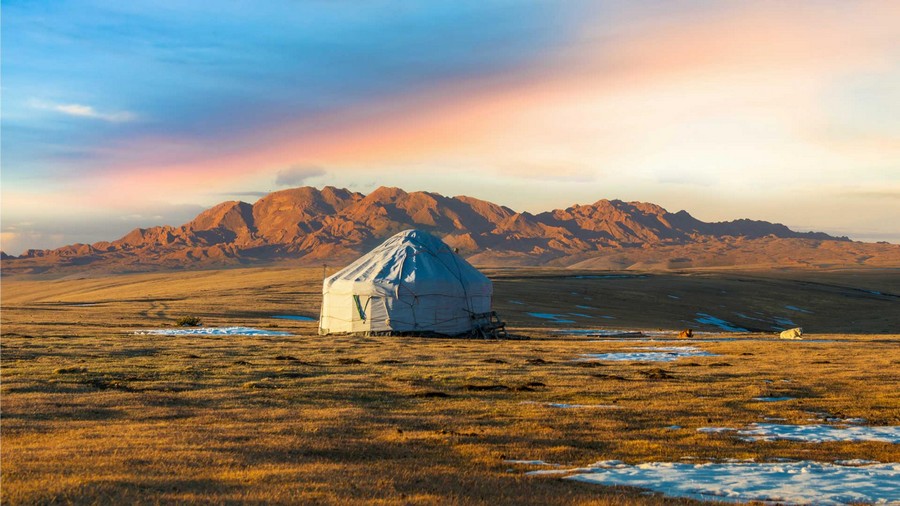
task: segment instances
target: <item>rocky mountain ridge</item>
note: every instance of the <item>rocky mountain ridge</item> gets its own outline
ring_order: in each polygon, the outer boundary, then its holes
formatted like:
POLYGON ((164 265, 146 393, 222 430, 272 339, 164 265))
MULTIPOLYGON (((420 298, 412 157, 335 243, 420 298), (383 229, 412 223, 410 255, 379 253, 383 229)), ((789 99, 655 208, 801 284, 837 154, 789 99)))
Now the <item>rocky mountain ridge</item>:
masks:
POLYGON ((748 263, 795 264, 798 260, 777 255, 778 248, 794 252, 800 263, 816 263, 816 250, 827 252, 822 263, 900 264, 900 246, 859 243, 817 232, 796 232, 783 225, 744 219, 715 223, 701 222, 685 211, 671 213, 656 204, 602 199, 594 203, 533 214, 466 196, 448 197, 432 192, 407 192, 397 188, 381 187, 366 195, 344 189, 303 187, 269 193, 253 204, 234 200, 216 205, 182 226, 160 226, 134 230, 119 239, 91 244, 75 244, 52 250, 31 250, 19 257, 3 256, 3 274, 53 272, 72 269, 84 269, 116 272, 246 265, 286 261, 301 264, 341 263, 350 261, 394 233, 413 227, 434 232, 478 265, 603 265, 602 258, 617 258, 614 268, 630 268, 649 261, 657 267, 695 267, 748 263), (763 258, 742 258, 733 251, 743 248, 763 258), (715 260, 724 250, 732 260, 715 260))

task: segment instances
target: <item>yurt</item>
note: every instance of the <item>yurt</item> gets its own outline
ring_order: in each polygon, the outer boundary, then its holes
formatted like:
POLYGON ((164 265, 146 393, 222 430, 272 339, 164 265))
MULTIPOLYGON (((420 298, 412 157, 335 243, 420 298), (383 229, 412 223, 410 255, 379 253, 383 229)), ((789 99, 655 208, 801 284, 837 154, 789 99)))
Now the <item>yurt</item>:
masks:
POLYGON ((472 332, 476 324, 473 315, 485 314, 491 311, 492 285, 490 280, 456 253, 437 237, 421 230, 406 230, 395 235, 342 270, 324 280, 322 307, 319 326, 319 334, 361 333, 366 334, 423 334, 458 335, 472 332))

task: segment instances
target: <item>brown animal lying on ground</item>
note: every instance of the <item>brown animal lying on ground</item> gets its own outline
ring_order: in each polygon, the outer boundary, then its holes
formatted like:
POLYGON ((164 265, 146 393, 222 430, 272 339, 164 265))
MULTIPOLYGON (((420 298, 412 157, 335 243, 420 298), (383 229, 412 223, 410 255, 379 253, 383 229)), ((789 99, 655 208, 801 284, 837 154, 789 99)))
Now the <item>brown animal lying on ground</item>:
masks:
POLYGON ((682 339, 686 338, 690 338, 694 336, 693 335, 692 329, 685 329, 687 330, 683 330, 680 332, 678 337, 682 339))

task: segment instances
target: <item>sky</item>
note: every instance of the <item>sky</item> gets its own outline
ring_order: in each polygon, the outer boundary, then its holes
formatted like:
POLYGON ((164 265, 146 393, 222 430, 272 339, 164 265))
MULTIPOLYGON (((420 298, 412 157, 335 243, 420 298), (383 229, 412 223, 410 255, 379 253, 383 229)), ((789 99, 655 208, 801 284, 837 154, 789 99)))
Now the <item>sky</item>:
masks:
POLYGON ((790 2, 439 0, 416 2, 322 0, 193 2, 178 0, 2 1, 0 5, 0 84, 0 247, 8 253, 119 238, 135 227, 184 224, 205 208, 226 200, 254 202, 268 192, 299 186, 336 186, 367 193, 382 185, 481 198, 522 211, 537 212, 608 199, 654 202, 673 212, 684 209, 705 222, 747 218, 783 223, 798 231, 822 231, 859 240, 900 242, 900 1, 818 1, 790 2))

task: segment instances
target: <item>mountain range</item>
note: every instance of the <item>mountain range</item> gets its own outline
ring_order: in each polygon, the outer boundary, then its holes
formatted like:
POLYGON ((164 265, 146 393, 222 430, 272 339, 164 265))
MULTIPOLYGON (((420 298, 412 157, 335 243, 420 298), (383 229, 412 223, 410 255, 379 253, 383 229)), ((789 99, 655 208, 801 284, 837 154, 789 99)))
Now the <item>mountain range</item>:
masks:
POLYGON ((253 204, 240 201, 222 202, 180 226, 160 226, 136 229, 116 240, 91 244, 74 244, 51 250, 30 250, 18 257, 3 255, 3 274, 71 272, 79 271, 124 272, 190 268, 205 268, 278 263, 342 266, 395 233, 412 227, 434 232, 477 266, 527 266, 548 265, 589 269, 673 269, 728 266, 795 267, 900 266, 900 246, 886 243, 860 243, 818 232, 794 232, 784 225, 746 219, 713 223, 702 222, 685 211, 672 212, 652 203, 607 200, 534 214, 466 196, 448 197, 432 192, 407 192, 397 188, 381 187, 366 195, 345 189, 302 187, 269 193, 253 204))

